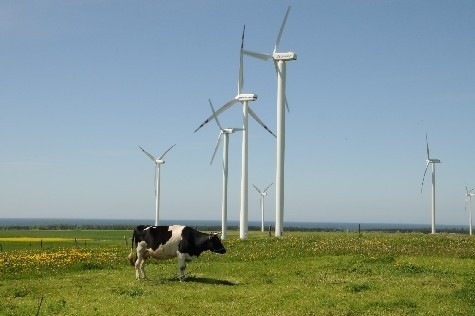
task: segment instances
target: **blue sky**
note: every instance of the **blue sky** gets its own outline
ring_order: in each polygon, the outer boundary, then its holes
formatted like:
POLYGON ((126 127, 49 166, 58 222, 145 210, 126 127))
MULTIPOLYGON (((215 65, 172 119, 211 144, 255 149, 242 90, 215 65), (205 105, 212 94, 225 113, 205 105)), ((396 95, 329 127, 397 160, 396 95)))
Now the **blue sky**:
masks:
MULTIPOLYGON (((425 165, 425 133, 429 133, 430 155, 443 161, 437 167, 437 223, 467 225, 468 216, 464 209, 466 185, 475 188, 475 57, 475 1, 440 1, 341 0, 333 1, 108 1, 17 1, 1 0, 0 8, 0 217, 154 218, 153 164, 139 149, 138 144, 157 156, 176 143, 161 170, 161 219, 219 219, 221 194, 221 150, 213 166, 209 164, 218 132, 215 124, 209 124, 194 134, 194 130, 210 113, 208 98, 218 107, 236 95, 241 31, 246 23, 245 48, 270 53, 288 4, 292 7, 281 42, 281 51, 296 51, 299 60, 287 64, 287 97, 291 109, 287 116, 285 221, 420 223, 430 225, 430 176, 421 195, 420 187, 425 165)), ((275 180, 275 139, 253 121, 249 122, 249 220, 260 220, 259 196, 250 184, 263 188, 275 180)), ((258 100, 250 106, 272 130, 276 131, 276 80, 272 63, 248 58, 244 60, 244 91, 258 94, 258 100)), ((231 135, 229 189, 229 219, 238 220, 241 158, 241 137, 231 135)), ((220 117, 224 126, 239 127, 241 107, 236 105, 220 117)), ((266 221, 275 219, 275 184, 266 199, 266 221)))

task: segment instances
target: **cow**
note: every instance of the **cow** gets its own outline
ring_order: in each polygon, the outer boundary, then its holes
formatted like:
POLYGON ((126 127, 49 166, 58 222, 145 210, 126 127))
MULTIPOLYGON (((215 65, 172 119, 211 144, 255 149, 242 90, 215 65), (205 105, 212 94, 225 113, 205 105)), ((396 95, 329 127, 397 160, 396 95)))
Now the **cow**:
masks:
POLYGON ((185 273, 186 263, 195 258, 199 257, 201 253, 208 250, 215 253, 224 254, 226 250, 217 234, 208 234, 200 232, 188 226, 172 225, 174 226, 161 226, 139 225, 134 230, 132 238, 132 248, 128 258, 131 264, 135 266, 136 280, 146 279, 144 268, 145 260, 151 257, 162 260, 178 257, 179 279, 181 282, 185 280, 185 273), (136 248, 136 252, 134 254, 134 244, 136 248))

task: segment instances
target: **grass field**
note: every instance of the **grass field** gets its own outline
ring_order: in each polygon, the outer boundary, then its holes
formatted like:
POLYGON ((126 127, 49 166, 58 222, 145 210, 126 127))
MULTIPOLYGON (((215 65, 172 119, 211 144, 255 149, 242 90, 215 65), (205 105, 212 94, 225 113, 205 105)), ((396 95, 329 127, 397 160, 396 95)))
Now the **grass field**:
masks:
POLYGON ((131 231, 8 231, 0 231, 0 242, 3 250, 0 254, 0 315, 252 315, 475 315, 475 239, 465 235, 444 234, 432 235, 413 233, 364 233, 361 237, 356 233, 291 232, 280 238, 270 238, 265 234, 252 232, 247 240, 240 241, 234 231, 224 243, 228 251, 225 255, 206 253, 188 265, 186 283, 177 282, 177 260, 147 262, 148 281, 136 281, 133 267, 125 261, 130 248, 126 245, 131 231))

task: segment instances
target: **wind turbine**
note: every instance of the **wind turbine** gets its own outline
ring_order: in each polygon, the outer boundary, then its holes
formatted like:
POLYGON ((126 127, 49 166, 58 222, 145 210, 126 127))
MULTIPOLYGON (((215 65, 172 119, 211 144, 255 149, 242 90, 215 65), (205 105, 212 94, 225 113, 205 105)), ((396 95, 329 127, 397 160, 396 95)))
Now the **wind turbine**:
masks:
POLYGON ((289 61, 296 60, 297 56, 295 52, 279 53, 278 51, 281 38, 286 21, 291 7, 289 6, 286 12, 278 34, 272 54, 264 54, 246 50, 242 53, 264 60, 273 59, 277 77, 277 146, 276 169, 276 219, 275 236, 279 237, 282 236, 283 230, 284 202, 284 171, 285 149, 285 106, 288 106, 285 93, 286 83, 286 62, 289 61))
POLYGON ((442 162, 438 159, 430 158, 429 148, 428 141, 427 132, 426 135, 426 147, 427 155, 426 166, 421 186, 421 193, 422 195, 422 190, 426 173, 430 163, 431 165, 432 163, 432 227, 431 231, 433 235, 436 232, 435 227, 435 164, 440 163, 442 162))
POLYGON ((212 158, 210 164, 212 164, 218 148, 221 142, 223 141, 223 172, 222 195, 222 228, 221 239, 225 239, 227 234, 227 195, 228 173, 228 155, 229 135, 237 131, 243 131, 243 128, 223 128, 220 123, 215 113, 215 111, 212 105, 211 100, 209 100, 210 106, 215 120, 220 130, 220 132, 217 140, 212 158))
POLYGON ((466 189, 466 195, 465 208, 467 211, 467 202, 469 207, 468 209, 469 215, 469 234, 472 235, 472 198, 475 194, 473 192, 475 189, 468 190, 467 186, 466 189))
POLYGON ((261 215, 261 231, 264 232, 264 198, 266 197, 267 193, 268 192, 266 192, 273 183, 272 183, 262 191, 260 190, 253 184, 254 187, 260 195, 260 199, 261 215))
POLYGON ((152 155, 146 151, 140 146, 139 147, 155 164, 155 199, 156 209, 155 222, 155 226, 159 226, 159 208, 160 186, 160 165, 164 164, 166 162, 163 160, 164 156, 177 144, 175 144, 172 146, 164 152, 161 156, 157 158, 152 155))
POLYGON ((249 101, 255 101, 257 98, 257 94, 251 93, 242 93, 244 80, 243 77, 243 50, 245 27, 244 25, 242 36, 242 39, 240 53, 240 61, 238 81, 238 94, 231 100, 226 103, 202 123, 195 131, 197 131, 211 120, 213 119, 237 103, 240 102, 243 106, 242 156, 241 192, 240 224, 240 238, 245 240, 248 230, 248 115, 250 115, 262 126, 275 137, 276 137, 271 130, 263 123, 249 106, 249 101))

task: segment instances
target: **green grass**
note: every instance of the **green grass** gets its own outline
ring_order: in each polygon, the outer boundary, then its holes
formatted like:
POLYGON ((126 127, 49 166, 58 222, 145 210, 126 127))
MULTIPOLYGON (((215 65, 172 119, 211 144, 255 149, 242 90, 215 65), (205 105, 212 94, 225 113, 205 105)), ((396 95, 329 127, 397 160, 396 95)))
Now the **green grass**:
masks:
POLYGON ((225 255, 206 253, 188 265, 186 283, 177 282, 177 260, 147 262, 148 281, 136 281, 134 270, 125 260, 130 248, 125 246, 124 235, 128 238, 132 232, 116 231, 0 231, 0 237, 53 237, 90 239, 86 245, 67 242, 43 243, 43 247, 17 242, 2 242, 3 251, 0 255, 0 315, 35 315, 39 309, 39 315, 191 315, 372 315, 475 315, 475 240, 468 236, 384 233, 349 234, 341 233, 288 233, 282 238, 270 238, 265 234, 252 232, 247 240, 240 241, 234 231, 224 243, 228 251, 225 255))

